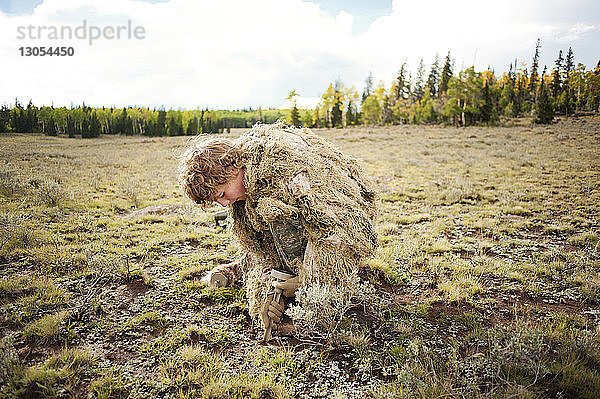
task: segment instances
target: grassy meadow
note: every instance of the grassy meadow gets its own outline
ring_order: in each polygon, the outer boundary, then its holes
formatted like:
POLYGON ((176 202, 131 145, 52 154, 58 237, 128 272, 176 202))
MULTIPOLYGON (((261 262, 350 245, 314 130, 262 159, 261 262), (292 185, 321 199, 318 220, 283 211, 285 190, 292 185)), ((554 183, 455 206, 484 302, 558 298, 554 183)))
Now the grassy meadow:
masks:
POLYGON ((451 128, 422 126, 363 127, 315 131, 361 162, 380 190, 377 254, 361 266, 360 279, 374 287, 373 300, 382 304, 374 311, 357 305, 348 310, 334 334, 326 337, 290 327, 287 334, 260 345, 261 330, 248 316, 243 285, 211 290, 199 280, 214 265, 234 260, 237 249, 228 231, 215 225, 213 214, 220 206, 202 210, 183 198, 175 182, 176 159, 187 138, 104 137, 86 140, 27 135, 0 135, 0 398, 26 397, 77 398, 367 398, 599 398, 600 386, 600 117, 564 119, 550 126, 534 126, 523 120, 510 127, 451 128))

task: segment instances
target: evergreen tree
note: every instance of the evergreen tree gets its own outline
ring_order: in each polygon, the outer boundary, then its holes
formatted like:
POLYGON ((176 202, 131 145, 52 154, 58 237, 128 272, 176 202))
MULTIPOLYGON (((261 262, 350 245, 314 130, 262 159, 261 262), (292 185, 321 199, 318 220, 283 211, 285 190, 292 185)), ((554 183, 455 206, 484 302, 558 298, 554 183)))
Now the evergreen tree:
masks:
POLYGON ((359 121, 359 113, 355 105, 352 100, 349 100, 347 107, 346 114, 346 126, 348 126, 357 125, 359 121))
POLYGON ((404 62, 401 67, 395 80, 391 90, 392 96, 392 102, 395 103, 402 99, 407 98, 407 91, 409 84, 409 80, 407 79, 407 75, 406 62, 404 62))
POLYGON ((196 116, 193 116, 188 123, 187 129, 186 131, 186 135, 196 135, 200 133, 200 117, 196 116))
POLYGON ((167 130, 166 127, 166 112, 164 109, 160 109, 158 112, 156 127, 155 131, 157 136, 162 136, 166 135, 167 130))
POLYGON ((30 100, 26 109, 24 119, 24 130, 28 132, 37 132, 38 130, 37 108, 33 104, 31 100, 30 100))
POLYGON ((133 133, 132 125, 130 117, 128 116, 126 108, 123 108, 121 113, 118 118, 116 122, 116 129, 119 134, 130 135, 134 134, 133 133))
POLYGON ((56 124, 53 116, 51 116, 47 124, 45 133, 49 136, 57 136, 57 133, 56 124))
POLYGON ((423 58, 421 58, 417 72, 414 90, 413 92, 414 96, 416 102, 420 101, 423 97, 424 93, 424 77, 425 69, 423 61, 423 58))
POLYGON ((292 107, 290 111, 289 122, 290 122, 292 126, 299 127, 301 126, 300 118, 300 114, 298 109, 297 106, 296 98, 298 95, 296 92, 296 90, 292 90, 289 94, 287 98, 287 100, 288 100, 292 102, 292 107))
POLYGON ((532 65, 528 88, 530 94, 535 102, 536 96, 537 86, 539 78, 538 70, 539 66, 539 52, 541 45, 539 37, 536 42, 535 52, 532 65))
POLYGON ((453 74, 452 65, 452 61, 450 55, 450 50, 446 57, 444 66, 441 73, 440 82, 438 91, 440 95, 447 92, 448 86, 449 81, 453 74))
POLYGON ((183 127, 180 119, 182 114, 169 111, 170 115, 168 116, 167 125, 168 130, 167 134, 170 136, 174 136, 183 135, 183 127))
POLYGON ((89 137, 91 138, 95 138, 100 136, 101 130, 101 124, 99 120, 95 111, 91 113, 91 115, 89 119, 89 137))
POLYGON ((573 113, 573 109, 574 103, 573 95, 571 87, 571 75, 574 68, 574 55, 571 47, 570 46, 565 60, 564 77, 564 94, 561 102, 563 103, 565 114, 567 117, 573 113))
POLYGON ((542 78, 540 87, 540 91, 538 101, 536 105, 536 116, 535 123, 542 124, 547 124, 551 123, 554 117, 554 111, 548 95, 547 90, 545 86, 544 79, 542 78))
POLYGON ((331 114, 331 121, 332 127, 342 127, 342 105, 338 98, 337 98, 332 109, 331 114))
POLYGON ((11 129, 13 132, 22 133, 26 132, 25 128, 24 117, 24 113, 23 108, 16 98, 15 100, 15 105, 11 113, 11 129))
POLYGON ((565 62, 565 81, 568 81, 571 73, 574 68, 574 55, 571 47, 569 47, 569 49, 565 62))
POLYGON ((431 98, 436 98, 438 94, 438 89, 440 76, 439 63, 439 57, 437 53, 436 55, 430 71, 427 81, 427 87, 429 90, 431 98))
POLYGON ((10 110, 7 105, 3 105, 0 109, 0 133, 7 132, 9 131, 10 123, 10 110))
POLYGON ((86 117, 84 117, 81 122, 80 125, 80 131, 82 139, 91 138, 93 137, 91 132, 90 125, 90 120, 86 117))
POLYGON ((482 95, 481 93, 482 100, 482 104, 480 108, 480 117, 482 122, 488 124, 492 121, 493 105, 488 81, 486 80, 484 85, 482 89, 482 95))
POLYGON ((552 73, 552 81, 550 86, 552 95, 552 97, 557 98, 559 95, 562 88, 563 61, 562 50, 559 50, 559 54, 557 59, 555 61, 555 66, 552 73))
POLYGON ((76 134, 76 128, 71 116, 67 114, 65 121, 65 133, 67 134, 69 138, 75 138, 76 134))
POLYGON ((300 114, 299 110, 295 101, 294 101, 292 109, 290 111, 290 120, 292 125, 296 127, 300 127, 301 125, 300 114))

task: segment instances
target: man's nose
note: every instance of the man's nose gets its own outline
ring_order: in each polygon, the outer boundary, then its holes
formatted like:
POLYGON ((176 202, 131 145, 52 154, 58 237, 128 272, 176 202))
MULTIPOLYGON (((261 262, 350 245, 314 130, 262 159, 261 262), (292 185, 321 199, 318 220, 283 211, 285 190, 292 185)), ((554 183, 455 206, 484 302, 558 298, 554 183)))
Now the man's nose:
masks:
POLYGON ((216 201, 223 207, 225 207, 229 204, 229 200, 221 198, 216 201))

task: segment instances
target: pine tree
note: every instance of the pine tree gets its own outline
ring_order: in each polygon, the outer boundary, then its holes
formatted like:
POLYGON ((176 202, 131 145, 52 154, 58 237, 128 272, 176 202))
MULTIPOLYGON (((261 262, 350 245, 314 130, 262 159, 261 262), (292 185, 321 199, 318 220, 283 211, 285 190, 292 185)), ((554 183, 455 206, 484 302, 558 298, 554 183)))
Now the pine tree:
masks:
POLYGON ((95 138, 100 136, 101 130, 101 124, 99 120, 95 111, 91 113, 91 116, 89 120, 89 137, 91 138, 95 138))
POLYGON ((574 55, 571 47, 570 46, 565 60, 564 77, 564 88, 563 86, 564 94, 564 98, 563 98, 565 114, 567 117, 572 114, 573 110, 574 101, 572 92, 571 87, 571 75, 574 68, 574 55))
POLYGON ((401 67, 391 90, 393 103, 395 103, 402 99, 406 98, 407 93, 406 93, 409 82, 407 78, 406 62, 404 62, 401 67))
POLYGON ((557 98, 559 95, 562 88, 563 60, 562 50, 559 50, 559 55, 555 62, 555 66, 552 73, 552 81, 550 86, 552 95, 552 97, 557 98))
POLYGON ((24 113, 22 105, 15 98, 15 106, 12 110, 11 115, 11 131, 19 133, 25 133, 24 113))
POLYGON ((514 83, 512 79, 512 64, 511 62, 509 72, 503 75, 500 89, 501 91, 499 102, 499 107, 498 112, 506 116, 512 116, 512 110, 514 103, 514 83))
POLYGON ((338 98, 336 100, 333 107, 331 111, 331 121, 332 127, 341 127, 342 125, 342 105, 338 98))
POLYGON ((200 133, 200 117, 198 116, 191 116, 193 117, 189 120, 186 132, 186 135, 196 135, 200 133))
POLYGON ((83 139, 87 138, 91 138, 93 137, 91 133, 90 126, 90 122, 88 118, 84 117, 80 125, 80 130, 82 138, 83 139))
POLYGON ((0 109, 0 133, 7 132, 9 131, 10 121, 10 110, 7 105, 3 105, 0 109))
POLYGON ((352 100, 349 100, 347 107, 346 114, 346 126, 350 126, 358 124, 358 117, 359 119, 358 111, 352 100))
POLYGON ((331 106, 330 119, 332 127, 343 127, 343 113, 345 98, 345 93, 346 91, 342 82, 337 79, 331 88, 330 93, 330 100, 331 106))
POLYGON ((574 55, 571 47, 569 47, 569 50, 566 57, 565 64, 565 81, 568 81, 571 73, 574 68, 574 55))
POLYGON ((45 132, 47 136, 57 136, 57 133, 56 124, 53 116, 51 116, 47 124, 45 132))
POLYGON ((116 122, 116 129, 119 134, 129 135, 133 134, 131 120, 128 115, 125 107, 122 111, 116 122))
POLYGON ((423 61, 423 58, 421 58, 417 72, 414 90, 413 93, 415 98, 415 102, 416 102, 420 101, 423 97, 424 93, 424 77, 425 69, 423 61))
POLYGON ((430 71, 427 81, 427 87, 432 98, 436 98, 438 94, 438 88, 440 75, 439 64, 439 57, 437 53, 436 55, 430 71))
POLYGON ((527 69, 519 70, 517 68, 517 61, 515 58, 514 65, 515 69, 514 76, 514 92, 513 113, 513 117, 519 117, 524 111, 524 96, 527 79, 527 69))
POLYGON ((76 128, 71 116, 67 114, 65 121, 65 131, 69 138, 75 138, 76 134, 76 128))
POLYGON ((532 65, 528 89, 530 94, 535 102, 536 97, 537 85, 539 78, 538 70, 539 66, 539 52, 541 45, 539 37, 536 42, 535 52, 532 65))
POLYGON ((28 132, 37 132, 38 130, 37 108, 33 104, 31 100, 30 100, 27 107, 25 112, 24 125, 24 129, 28 132))
POLYGON ((441 73, 440 82, 438 91, 438 95, 440 95, 447 92, 448 88, 448 84, 453 74, 452 67, 452 61, 450 55, 450 50, 446 57, 444 66, 441 73))
POLYGON ((157 117, 155 132, 156 136, 162 136, 166 135, 166 111, 163 109, 159 109, 157 117))
POLYGON ((554 117, 554 111, 548 95, 547 90, 545 86, 544 79, 542 78, 540 87, 540 91, 538 101, 536 105, 536 116, 535 123, 542 124, 547 124, 551 123, 554 117))
POLYGON ((301 125, 300 115, 299 110, 295 101, 294 100, 293 106, 290 112, 290 114, 291 124, 296 127, 300 127, 301 125))
POLYGON ((492 119, 493 105, 488 81, 486 81, 482 89, 482 95, 481 93, 482 100, 482 104, 480 110, 480 117, 482 122, 489 124, 492 119))
POLYGON ((290 111, 289 122, 290 122, 292 126, 299 127, 301 126, 300 115, 297 105, 296 98, 298 95, 296 92, 296 90, 292 90, 289 94, 287 98, 287 100, 291 101, 292 103, 292 107, 290 111))
POLYGON ((176 136, 182 134, 179 132, 183 130, 177 119, 175 115, 171 114, 168 118, 167 124, 168 128, 168 135, 171 136, 176 136))

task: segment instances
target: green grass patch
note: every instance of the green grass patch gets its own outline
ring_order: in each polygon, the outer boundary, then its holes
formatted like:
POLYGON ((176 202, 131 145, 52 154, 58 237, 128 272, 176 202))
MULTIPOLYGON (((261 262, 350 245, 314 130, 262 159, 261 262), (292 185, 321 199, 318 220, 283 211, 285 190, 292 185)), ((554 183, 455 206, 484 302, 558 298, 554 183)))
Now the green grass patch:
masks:
POLYGON ((113 368, 110 368, 104 371, 100 377, 92 381, 89 389, 91 399, 124 399, 128 397, 130 393, 126 386, 126 382, 121 373, 113 368))
POLYGON ((72 312, 64 310, 66 311, 60 311, 56 313, 44 316, 25 325, 23 329, 23 333, 26 338, 35 337, 44 340, 50 340, 57 337, 62 331, 63 324, 70 316, 72 312))
POLYGON ((579 246, 588 246, 592 247, 597 248, 599 240, 600 240, 599 235, 595 232, 591 231, 587 231, 582 233, 571 236, 568 240, 568 244, 579 246))
POLYGON ((123 329, 142 329, 152 331, 161 331, 167 328, 171 323, 166 319, 164 315, 156 311, 150 311, 141 314, 130 320, 123 326, 123 329))
POLYGON ((9 367, 4 371, 2 388, 0 388, 0 393, 6 394, 6 397, 45 398, 76 397, 79 393, 85 380, 95 375, 96 360, 90 355, 88 351, 80 348, 64 349, 48 358, 41 366, 25 367, 14 355, 10 356, 10 350, 5 346, 0 348, 0 352, 9 356, 9 362, 5 356, 3 363, 9 367))

